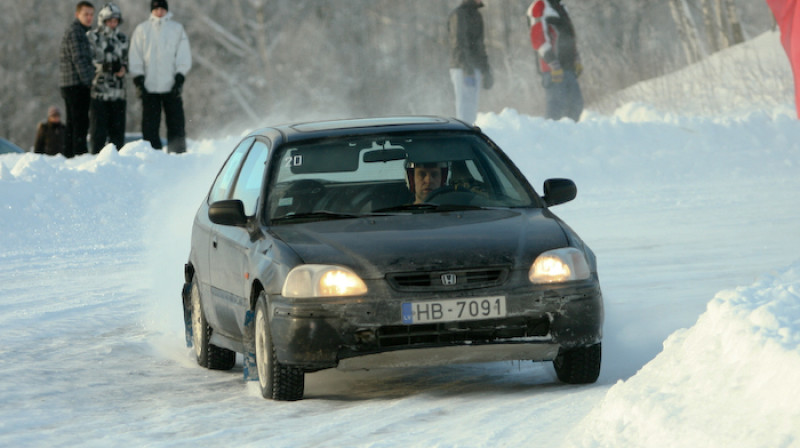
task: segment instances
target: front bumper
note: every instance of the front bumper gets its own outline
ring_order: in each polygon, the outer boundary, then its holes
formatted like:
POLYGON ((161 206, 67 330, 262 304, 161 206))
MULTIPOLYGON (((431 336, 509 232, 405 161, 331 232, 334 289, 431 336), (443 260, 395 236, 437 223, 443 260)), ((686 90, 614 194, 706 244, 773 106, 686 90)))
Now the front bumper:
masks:
POLYGON ((351 370, 384 367, 435 365, 470 362, 487 362, 509 360, 545 361, 554 359, 560 349, 591 345, 601 341, 602 336, 603 312, 602 292, 595 278, 558 287, 533 287, 529 284, 519 288, 494 291, 482 290, 424 296, 416 294, 403 297, 387 288, 382 291, 371 285, 371 296, 327 301, 295 301, 273 296, 270 301, 271 315, 270 326, 278 360, 283 364, 300 367, 310 371, 334 367, 351 370), (497 319, 403 325, 401 318, 401 306, 404 301, 439 300, 501 294, 506 295, 507 317, 497 319))

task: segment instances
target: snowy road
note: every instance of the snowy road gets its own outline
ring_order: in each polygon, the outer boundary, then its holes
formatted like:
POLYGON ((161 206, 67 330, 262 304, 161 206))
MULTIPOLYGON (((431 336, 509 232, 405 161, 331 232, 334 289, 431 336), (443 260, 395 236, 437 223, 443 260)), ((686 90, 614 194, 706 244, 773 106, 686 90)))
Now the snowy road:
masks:
POLYGON ((199 369, 183 343, 179 296, 192 216, 220 163, 237 138, 195 143, 183 157, 154 153, 142 143, 129 145, 119 154, 112 152, 65 161, 28 155, 0 159, 0 215, 4 249, 0 261, 0 446, 371 446, 525 446, 535 439, 557 447, 619 380, 627 380, 661 351, 663 341, 677 329, 692 326, 718 291, 752 283, 761 276, 781 269, 800 259, 799 192, 800 128, 789 113, 775 118, 757 115, 735 122, 705 119, 640 123, 597 117, 580 124, 547 122, 507 112, 483 116, 482 127, 508 152, 538 189, 544 177, 572 177, 580 188, 577 201, 554 208, 596 251, 606 303, 603 371, 598 384, 580 387, 559 385, 549 364, 505 363, 347 373, 329 370, 307 375, 306 399, 292 404, 262 400, 255 384, 243 382, 240 363, 231 373, 199 369))

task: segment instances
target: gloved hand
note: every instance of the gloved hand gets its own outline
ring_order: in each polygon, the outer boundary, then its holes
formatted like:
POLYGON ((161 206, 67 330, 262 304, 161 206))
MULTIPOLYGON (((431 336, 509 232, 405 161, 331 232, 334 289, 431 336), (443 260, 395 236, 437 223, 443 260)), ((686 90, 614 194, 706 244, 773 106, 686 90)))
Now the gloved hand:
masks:
POLYGON ((185 79, 184 75, 178 72, 175 76, 175 81, 173 86, 171 92, 174 96, 180 96, 182 93, 182 89, 185 79))
POLYGON ((482 87, 487 90, 491 89, 494 83, 493 73, 492 75, 491 69, 486 69, 482 74, 482 87))
POLYGON ((137 97, 142 98, 145 93, 146 95, 147 91, 144 85, 145 77, 142 75, 138 75, 140 76, 136 76, 133 80, 134 86, 136 87, 137 97))
POLYGON ((583 71, 583 66, 581 62, 576 62, 575 65, 575 69, 576 77, 579 77, 583 71))
POLYGON ((559 68, 552 68, 550 72, 551 76, 551 81, 554 83, 559 83, 563 82, 564 72, 563 74, 563 69, 559 68))

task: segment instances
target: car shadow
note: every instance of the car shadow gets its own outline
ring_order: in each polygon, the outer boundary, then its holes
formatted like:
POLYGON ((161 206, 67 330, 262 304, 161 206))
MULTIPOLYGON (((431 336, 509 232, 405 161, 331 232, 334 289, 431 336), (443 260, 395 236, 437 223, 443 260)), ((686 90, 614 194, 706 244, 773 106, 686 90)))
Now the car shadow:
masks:
POLYGON ((304 400, 323 400, 351 402, 355 401, 400 399, 420 395, 446 397, 489 395, 493 397, 539 391, 544 392, 563 387, 575 387, 559 383, 549 363, 517 362, 497 362, 499 363, 467 364, 419 368, 405 368, 379 369, 367 371, 343 371, 332 369, 306 374, 306 380, 304 400))

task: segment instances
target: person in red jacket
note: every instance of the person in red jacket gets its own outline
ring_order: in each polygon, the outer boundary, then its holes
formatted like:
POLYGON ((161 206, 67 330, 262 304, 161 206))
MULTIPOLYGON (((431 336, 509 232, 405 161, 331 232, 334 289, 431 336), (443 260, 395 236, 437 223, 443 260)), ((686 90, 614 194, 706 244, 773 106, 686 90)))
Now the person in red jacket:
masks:
POLYGON ((530 27, 530 38, 539 60, 539 70, 542 76, 542 83, 546 92, 546 118, 557 120, 566 117, 578 122, 582 112, 584 103, 580 87, 577 80, 582 71, 582 66, 577 48, 575 29, 562 0, 534 0, 527 11, 530 27))

